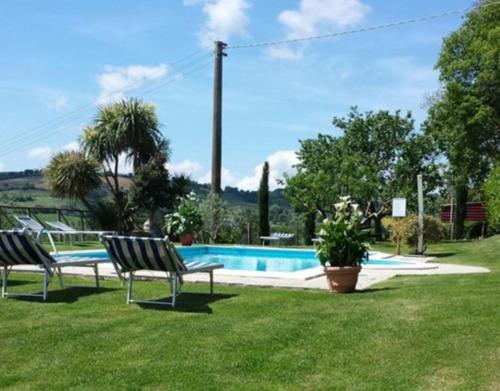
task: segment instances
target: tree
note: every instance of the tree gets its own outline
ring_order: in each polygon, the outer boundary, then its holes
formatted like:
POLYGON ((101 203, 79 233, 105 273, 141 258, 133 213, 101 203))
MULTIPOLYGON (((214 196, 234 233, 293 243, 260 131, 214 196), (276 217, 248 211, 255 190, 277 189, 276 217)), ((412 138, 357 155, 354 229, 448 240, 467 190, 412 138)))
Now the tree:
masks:
POLYGON ((157 151, 161 151, 167 163, 170 153, 168 140, 162 137, 159 128, 159 122, 153 105, 144 103, 140 100, 133 98, 120 102, 117 106, 117 119, 119 123, 117 127, 119 131, 127 149, 127 157, 132 163, 134 171, 142 164, 147 164, 152 158, 156 158, 157 151))
POLYGON ((312 212, 313 213, 310 212, 305 214, 304 219, 304 244, 306 245, 310 245, 314 242, 311 240, 315 238, 316 222, 316 213, 312 212))
POLYGON ((182 174, 178 174, 170 178, 170 185, 172 194, 176 198, 181 197, 190 193, 192 185, 192 182, 190 176, 182 174))
POLYGON ((435 190, 443 187, 442 164, 437 163, 438 157, 435 146, 430 138, 420 133, 418 134, 412 133, 405 141, 401 148, 400 155, 394 165, 393 179, 387 183, 385 199, 390 199, 397 196, 406 198, 408 211, 412 213, 417 213, 418 208, 417 201, 417 175, 422 173, 424 182, 424 192, 425 206, 428 212, 433 209, 432 203, 438 196, 435 190))
POLYGON ((66 197, 80 200, 88 209, 92 211, 93 207, 87 198, 90 193, 101 186, 101 181, 99 173, 99 166, 98 162, 82 153, 77 151, 66 151, 55 154, 51 159, 50 162, 44 172, 44 176, 47 181, 50 192, 57 197, 63 198, 66 197))
POLYGON ((445 39, 436 67, 440 71, 441 89, 431 103, 428 118, 425 125, 425 131, 436 143, 448 162, 450 169, 457 201, 456 209, 455 230, 457 237, 463 236, 466 203, 472 191, 479 192, 493 164, 500 154, 500 63, 499 59, 500 41, 500 4, 490 0, 483 0, 468 14, 464 23, 460 28, 445 39))
POLYGON ((394 196, 404 196, 410 199, 409 205, 416 204, 416 176, 421 172, 428 181, 427 192, 433 191, 439 179, 438 167, 434 162, 430 140, 414 132, 412 114, 401 115, 398 110, 393 114, 386 111, 360 113, 353 107, 346 118, 333 118, 333 124, 344 132, 342 136, 336 137, 321 134, 315 139, 304 140, 300 142, 300 149, 297 153, 298 160, 296 176, 286 177, 285 194, 296 211, 303 213, 317 212, 323 219, 334 213, 333 206, 340 196, 351 195, 375 220, 376 232, 380 234, 381 228, 380 220, 394 196))
POLYGON ((133 184, 130 190, 129 199, 132 204, 137 207, 147 211, 152 235, 157 237, 161 236, 161 227, 163 223, 163 217, 160 208, 166 208, 172 210, 176 207, 178 200, 183 198, 189 193, 190 185, 190 178, 184 175, 176 175, 171 177, 166 167, 167 160, 167 156, 164 150, 160 150, 150 162, 139 165, 135 172, 133 180, 133 184))
POLYGON ((267 161, 266 161, 263 166, 259 189, 259 198, 258 202, 259 212, 259 236, 269 236, 270 232, 269 217, 269 165, 267 161))
POLYGON ((150 231, 153 236, 157 237, 161 237, 162 216, 160 212, 160 208, 173 208, 176 198, 185 194, 178 194, 174 192, 168 171, 165 166, 166 162, 166 157, 163 151, 159 151, 152 160, 146 163, 139 165, 135 172, 133 180, 133 184, 130 190, 129 199, 134 205, 147 211, 150 227, 150 231))
POLYGON ((491 227, 495 230, 500 230, 500 166, 497 166, 491 173, 488 179, 485 184, 485 193, 486 205, 488 216, 488 222, 491 227))
POLYGON ((338 168, 345 162, 343 159, 345 155, 341 146, 342 142, 342 138, 335 138, 329 135, 318 134, 317 139, 300 140, 300 150, 296 153, 299 162, 296 166, 296 174, 292 176, 285 175, 285 196, 297 213, 316 212, 323 219, 333 212, 333 206, 342 190, 342 180, 340 180, 341 170, 338 168))
POLYGON ((119 233, 125 233, 126 204, 125 192, 120 183, 119 176, 120 161, 128 161, 132 163, 134 171, 142 164, 146 164, 154 158, 159 150, 164 151, 165 156, 168 160, 168 141, 162 138, 159 131, 159 123, 153 106, 133 98, 101 106, 97 116, 92 125, 85 129, 81 140, 84 152, 90 157, 96 160, 101 164, 103 176, 107 185, 113 196, 116 208, 118 225, 117 229, 119 233))
POLYGON ((199 207, 203 222, 203 226, 201 234, 206 242, 208 238, 209 243, 219 243, 225 239, 224 236, 227 236, 228 230, 227 228, 231 219, 232 210, 227 202, 222 200, 222 197, 215 193, 210 192, 205 199, 201 202, 199 207))

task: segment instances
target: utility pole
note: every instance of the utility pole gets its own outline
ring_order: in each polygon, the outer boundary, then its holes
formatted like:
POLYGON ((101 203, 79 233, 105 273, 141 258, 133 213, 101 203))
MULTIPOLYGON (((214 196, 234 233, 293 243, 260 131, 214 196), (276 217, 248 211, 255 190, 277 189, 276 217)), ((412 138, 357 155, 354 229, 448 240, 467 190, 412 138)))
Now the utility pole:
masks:
POLYGON ((221 150, 222 134, 222 76, 223 56, 228 55, 222 51, 228 45, 221 41, 215 41, 214 64, 214 83, 213 106, 213 123, 212 146, 212 158, 211 181, 211 192, 214 194, 220 195, 221 185, 221 170, 222 166, 221 162, 222 156, 221 150))

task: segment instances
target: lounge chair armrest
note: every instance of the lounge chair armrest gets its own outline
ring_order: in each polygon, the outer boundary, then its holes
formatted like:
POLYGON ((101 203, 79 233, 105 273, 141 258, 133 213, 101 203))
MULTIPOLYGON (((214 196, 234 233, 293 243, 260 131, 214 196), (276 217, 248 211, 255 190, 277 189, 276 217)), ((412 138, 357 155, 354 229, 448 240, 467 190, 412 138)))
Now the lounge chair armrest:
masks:
POLYGON ((82 257, 60 256, 53 256, 56 261, 53 265, 56 267, 79 266, 89 266, 100 263, 109 263, 108 259, 98 258, 82 257))

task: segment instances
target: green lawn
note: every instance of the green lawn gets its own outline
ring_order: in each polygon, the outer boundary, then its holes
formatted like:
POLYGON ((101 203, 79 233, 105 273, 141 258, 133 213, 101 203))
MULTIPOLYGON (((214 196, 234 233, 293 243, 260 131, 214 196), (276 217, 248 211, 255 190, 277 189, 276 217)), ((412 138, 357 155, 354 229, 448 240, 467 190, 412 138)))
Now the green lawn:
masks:
MULTIPOLYGON (((478 242, 448 243, 430 246, 429 252, 438 255, 441 262, 487 266, 494 272, 487 274, 394 278, 365 292, 347 295, 332 295, 327 292, 218 286, 214 297, 196 293, 207 291, 207 285, 187 285, 176 310, 125 304, 125 293, 117 281, 105 281, 101 293, 79 288, 61 290, 53 283, 48 303, 11 299, 0 300, 0 387, 10 389, 162 389, 185 390, 252 389, 294 389, 398 390, 405 389, 441 390, 499 390, 500 384, 500 236, 478 242)), ((158 282, 137 282, 135 292, 143 297, 160 298, 165 296, 166 285, 158 282)), ((13 275, 16 290, 34 288, 39 278, 18 273, 13 275)))

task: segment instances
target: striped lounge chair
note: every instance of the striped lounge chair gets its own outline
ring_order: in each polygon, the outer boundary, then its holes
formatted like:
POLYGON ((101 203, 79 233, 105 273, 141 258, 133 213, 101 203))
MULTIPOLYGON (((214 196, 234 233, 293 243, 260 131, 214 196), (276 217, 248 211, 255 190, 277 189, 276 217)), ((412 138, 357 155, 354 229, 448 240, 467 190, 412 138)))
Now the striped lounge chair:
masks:
POLYGON ((107 251, 110 258, 118 269, 123 273, 128 273, 127 304, 134 303, 148 303, 175 306, 176 302, 176 298, 180 293, 180 285, 183 284, 183 274, 203 272, 209 273, 210 277, 210 293, 213 293, 213 269, 223 268, 223 265, 215 263, 199 262, 185 262, 173 244, 167 239, 143 237, 130 237, 110 235, 102 235, 101 239, 107 251), (132 300, 132 286, 134 273, 139 270, 145 270, 162 271, 167 273, 167 277, 171 285, 172 298, 170 302, 164 301, 156 301, 132 300))
POLYGON ((56 221, 46 221, 45 223, 49 226, 55 230, 51 233, 60 234, 71 236, 82 235, 95 235, 99 237, 104 234, 113 234, 113 231, 86 230, 80 230, 73 227, 62 222, 56 221))
POLYGON ((2 297, 13 296, 21 296, 40 297, 46 301, 48 294, 48 285, 54 273, 58 275, 62 287, 64 287, 62 279, 61 268, 69 266, 85 266, 94 268, 96 288, 99 288, 99 277, 97 264, 106 261, 105 259, 82 257, 78 257, 59 255, 51 255, 33 239, 33 235, 28 228, 23 229, 5 230, 0 230, 0 266, 2 269, 2 297), (7 293, 8 277, 12 267, 18 265, 35 265, 40 267, 44 272, 43 290, 42 294, 18 293, 7 293))
POLYGON ((260 237, 262 245, 266 245, 266 242, 270 243, 274 241, 275 241, 279 244, 282 242, 293 239, 294 238, 294 234, 286 233, 273 233, 269 236, 262 236, 260 237))
POLYGON ((16 220, 20 223, 22 227, 28 229, 32 234, 36 235, 36 241, 41 242, 43 234, 47 235, 47 237, 55 253, 57 251, 54 240, 52 236, 54 232, 48 230, 41 224, 39 222, 28 215, 15 215, 16 220))

